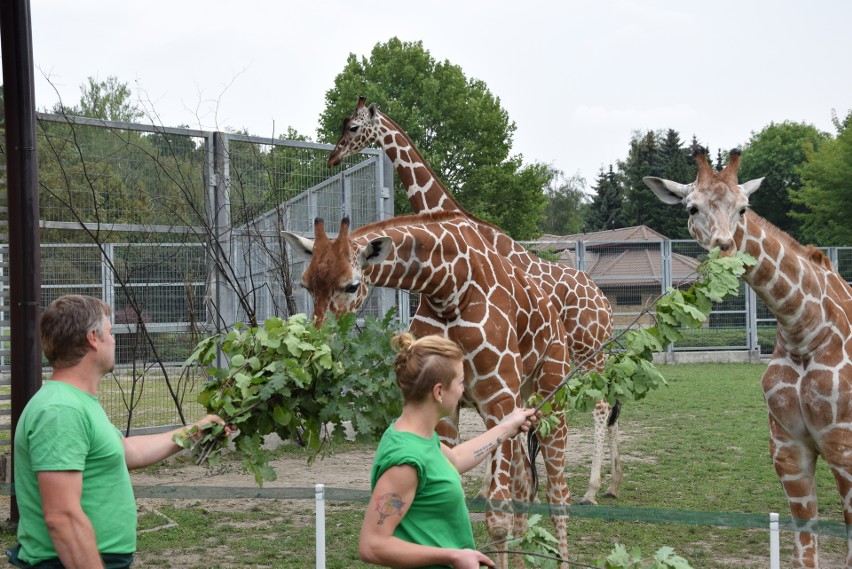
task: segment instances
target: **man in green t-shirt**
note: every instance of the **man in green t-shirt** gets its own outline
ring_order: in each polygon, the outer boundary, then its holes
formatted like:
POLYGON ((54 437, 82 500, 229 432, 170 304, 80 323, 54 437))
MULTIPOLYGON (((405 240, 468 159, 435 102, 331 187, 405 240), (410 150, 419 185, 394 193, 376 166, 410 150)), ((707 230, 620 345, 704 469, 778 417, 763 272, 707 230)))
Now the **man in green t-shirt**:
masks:
MULTIPOLYGON (((16 426, 14 441, 14 472, 16 496, 19 508, 18 545, 7 553, 10 563, 19 567, 82 569, 130 567, 136 547, 136 505, 128 470, 148 466, 180 451, 171 438, 180 430, 125 438, 110 421, 97 399, 97 389, 102 377, 113 369, 115 361, 115 342, 111 330, 109 306, 97 298, 68 294, 56 300, 44 311, 40 325, 42 347, 52 370, 51 376, 27 404, 16 426)), ((194 424, 200 427, 212 422, 225 424, 219 416, 209 415, 194 424)))

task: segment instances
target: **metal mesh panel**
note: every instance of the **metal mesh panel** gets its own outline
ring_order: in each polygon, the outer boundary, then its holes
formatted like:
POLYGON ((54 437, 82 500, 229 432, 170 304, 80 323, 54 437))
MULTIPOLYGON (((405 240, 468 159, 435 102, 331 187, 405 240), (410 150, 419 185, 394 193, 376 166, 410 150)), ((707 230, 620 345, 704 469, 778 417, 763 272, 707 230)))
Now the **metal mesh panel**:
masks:
POLYGON ((837 271, 841 274, 848 283, 852 284, 852 248, 840 247, 836 249, 837 253, 836 254, 837 260, 836 267, 837 271))
POLYGON ((115 271, 114 320, 117 324, 134 323, 139 319, 146 323, 203 323, 207 321, 204 298, 206 265, 204 248, 200 243, 188 244, 116 244, 109 247, 113 254, 112 263, 115 271))
POLYGON ((351 197, 351 207, 350 212, 353 226, 357 227, 381 220, 376 191, 373 190, 375 182, 374 166, 370 168, 363 167, 353 170, 349 177, 349 181, 351 197))
POLYGON ((662 282, 661 242, 626 243, 618 242, 589 241, 585 243, 584 268, 580 268, 589 274, 609 300, 612 307, 614 327, 618 329, 633 325, 650 326, 654 323, 652 313, 642 315, 656 300, 664 289, 662 282))
POLYGON ((75 244, 73 245, 43 244, 40 249, 41 255, 42 287, 42 299, 44 308, 56 298, 64 294, 87 294, 101 297, 103 290, 103 267, 101 249, 96 245, 75 244))
POLYGON ((47 221, 78 221, 94 223, 172 224, 193 225, 203 220, 203 213, 205 141, 196 136, 157 132, 153 128, 147 132, 99 124, 98 120, 78 123, 52 120, 41 116, 38 125, 40 198, 41 218, 47 221))

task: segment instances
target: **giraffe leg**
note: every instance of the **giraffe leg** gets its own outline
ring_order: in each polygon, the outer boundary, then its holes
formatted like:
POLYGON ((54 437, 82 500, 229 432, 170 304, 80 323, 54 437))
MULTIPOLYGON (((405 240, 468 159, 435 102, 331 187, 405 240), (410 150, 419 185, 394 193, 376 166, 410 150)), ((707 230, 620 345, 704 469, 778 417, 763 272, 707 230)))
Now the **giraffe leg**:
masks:
MULTIPOLYGON (((506 550, 510 548, 509 540, 512 536, 509 529, 514 530, 514 517, 513 513, 514 501, 517 497, 513 495, 520 488, 518 484, 513 484, 512 477, 518 473, 518 465, 514 464, 519 458, 522 451, 515 438, 503 442, 493 454, 490 461, 490 486, 486 503, 486 524, 492 547, 499 550, 506 550)), ((493 556, 498 569, 508 569, 508 554, 503 553, 493 556)))
POLYGON ((848 431, 841 429, 835 429, 826 433, 824 437, 820 442, 820 452, 830 466, 831 470, 836 482, 844 512, 844 519, 846 526, 847 548, 847 554, 844 567, 848 569, 852 569, 852 445, 847 439, 848 431))
POLYGON ((831 469, 836 481, 844 511, 844 519, 846 526, 847 548, 847 554, 844 567, 848 569, 852 568, 852 471, 848 468, 835 468, 833 465, 831 469))
POLYGON ((617 420, 607 427, 610 446, 611 472, 611 477, 610 484, 603 497, 609 498, 617 498, 621 483, 623 479, 623 474, 618 443, 618 424, 617 420))
POLYGON ((815 470, 816 452, 811 448, 791 438, 770 413, 769 420, 771 437, 770 446, 774 466, 780 480, 787 499, 795 530, 794 535, 793 568, 798 569, 819 569, 818 553, 818 535, 814 532, 818 517, 814 474, 815 470))
POLYGON ((607 435, 607 422, 610 407, 606 401, 599 401, 593 411, 594 429, 593 449, 589 485, 584 496, 576 501, 578 505, 597 505, 596 497, 601 485, 601 474, 603 458, 604 441, 607 435))
MULTIPOLYGON (((533 501, 532 490, 532 476, 531 471, 534 466, 531 461, 522 437, 518 436, 513 439, 513 454, 511 479, 512 483, 511 493, 513 501, 512 509, 513 513, 513 528, 512 537, 518 539, 525 535, 528 528, 528 514, 529 504, 533 501)), ((521 569, 525 567, 524 557, 517 554, 514 558, 514 567, 521 569)))
MULTIPOLYGON (((547 500, 552 512, 551 517, 555 530, 555 537, 558 542, 559 555, 565 561, 568 557, 568 538, 567 534, 568 514, 567 507, 571 502, 571 495, 564 476, 565 460, 565 450, 568 439, 568 427, 565 419, 562 415, 558 426, 545 438, 540 438, 542 452, 546 469, 547 493, 547 500)), ((566 561, 559 566, 563 569, 569 568, 566 561)))

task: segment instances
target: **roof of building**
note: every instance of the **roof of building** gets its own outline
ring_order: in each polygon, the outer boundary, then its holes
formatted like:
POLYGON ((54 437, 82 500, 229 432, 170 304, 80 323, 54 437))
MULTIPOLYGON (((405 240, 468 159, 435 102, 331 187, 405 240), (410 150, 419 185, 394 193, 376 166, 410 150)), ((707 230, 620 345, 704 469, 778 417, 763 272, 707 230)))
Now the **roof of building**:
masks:
MULTIPOLYGON (((572 267, 577 267, 575 252, 577 240, 585 242, 585 270, 600 287, 631 285, 647 286, 659 283, 662 273, 662 257, 658 242, 670 240, 665 236, 644 225, 620 229, 563 236, 545 235, 533 243, 527 244, 533 249, 544 248, 561 253, 558 262, 567 264, 572 267), (627 242, 634 243, 638 246, 626 246, 627 242), (648 243, 643 248, 642 243, 648 243)), ((694 282, 699 261, 689 256, 673 253, 672 258, 672 275, 692 275, 681 282, 687 284, 694 282)))

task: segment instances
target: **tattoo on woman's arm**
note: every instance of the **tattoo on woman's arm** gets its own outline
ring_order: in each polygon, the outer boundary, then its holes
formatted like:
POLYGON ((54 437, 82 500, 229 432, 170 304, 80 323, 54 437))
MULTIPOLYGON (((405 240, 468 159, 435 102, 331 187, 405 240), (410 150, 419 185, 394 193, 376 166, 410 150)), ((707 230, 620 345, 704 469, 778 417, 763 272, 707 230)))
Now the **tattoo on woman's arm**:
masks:
POLYGON ((385 519, 393 515, 402 515, 402 510, 405 504, 400 495, 396 493, 389 493, 379 497, 376 501, 376 510, 380 517, 377 525, 382 525, 385 519))
POLYGON ((495 448, 502 444, 502 439, 498 436, 495 442, 489 443, 478 449, 474 450, 474 457, 479 458, 485 454, 489 453, 495 448))

